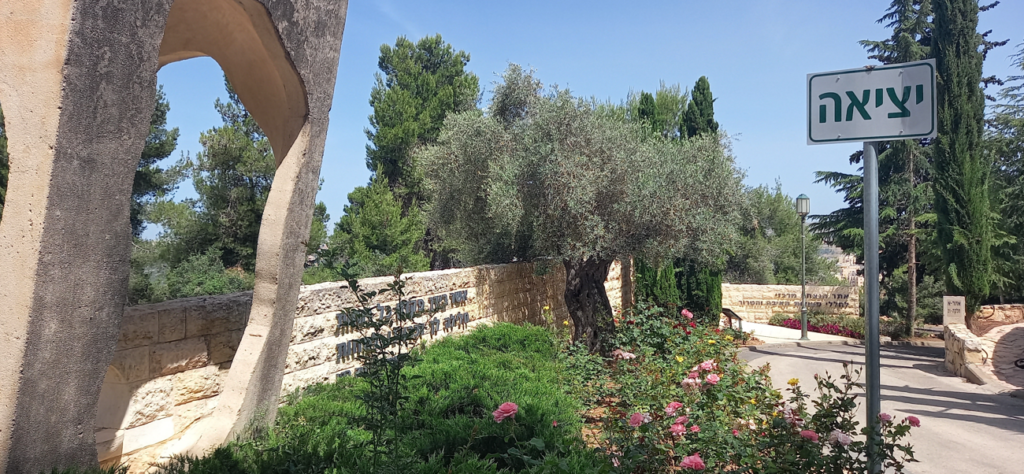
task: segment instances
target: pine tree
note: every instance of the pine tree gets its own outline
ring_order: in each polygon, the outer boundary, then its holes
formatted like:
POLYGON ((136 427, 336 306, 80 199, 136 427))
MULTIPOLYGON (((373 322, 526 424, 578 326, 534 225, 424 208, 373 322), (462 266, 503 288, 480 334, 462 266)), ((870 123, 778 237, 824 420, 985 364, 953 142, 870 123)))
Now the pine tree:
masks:
MULTIPOLYGON (((908 333, 912 336, 917 316, 917 286, 918 282, 917 241, 917 219, 924 211, 927 199, 917 186, 926 179, 925 168, 928 164, 924 157, 927 151, 921 141, 903 140, 889 143, 885 148, 904 164, 901 175, 892 177, 896 196, 892 196, 892 210, 899 216, 896 220, 894 232, 906 241, 907 295, 907 315, 908 333)), ((862 46, 868 49, 870 58, 885 64, 892 64, 923 60, 929 57, 933 29, 932 19, 931 0, 894 0, 878 23, 888 22, 885 26, 893 30, 891 37, 882 41, 861 41, 862 46)), ((889 159, 887 155, 879 159, 889 159)))
POLYGON ((985 163, 981 145, 985 99, 981 86, 983 56, 980 51, 982 38, 977 31, 979 7, 977 0, 936 0, 934 4, 935 15, 934 54, 937 61, 939 126, 934 156, 935 170, 934 181, 937 235, 945 266, 944 273, 947 293, 966 295, 969 311, 973 313, 988 295, 991 275, 991 256, 990 249, 992 233, 988 200, 989 166, 985 163))
POLYGON ((661 129, 661 125, 658 121, 658 114, 657 107, 654 96, 647 92, 641 92, 638 108, 638 115, 639 119, 648 125, 654 133, 659 133, 661 129))
POLYGON ((713 97, 710 88, 709 82, 706 76, 702 76, 695 84, 692 94, 692 99, 689 104, 685 114, 685 119, 680 129, 680 135, 688 138, 707 133, 717 133, 719 126, 714 119, 713 97), (685 126, 685 134, 683 129, 685 126))
POLYGON ((138 238, 145 228, 145 212, 148 205, 154 202, 156 198, 172 191, 180 180, 180 176, 168 172, 157 164, 169 156, 175 150, 179 133, 178 128, 167 130, 167 115, 171 108, 161 85, 157 90, 155 107, 151 118, 150 129, 133 182, 130 218, 133 236, 138 238))
POLYGON ((393 47, 385 44, 380 47, 379 70, 369 99, 374 112, 370 117, 370 127, 365 132, 370 142, 366 149, 366 163, 369 171, 382 173, 393 192, 403 203, 403 211, 407 212, 414 203, 423 203, 422 174, 412 159, 412 152, 416 147, 435 142, 448 113, 475 110, 479 94, 479 81, 476 75, 466 70, 471 55, 463 51, 457 51, 439 35, 422 38, 416 44, 404 37, 399 37, 393 47))
POLYGON ((423 239, 425 228, 419 209, 414 207, 404 216, 401 204, 390 190, 383 173, 378 173, 367 187, 358 187, 348 195, 349 203, 344 209, 344 214, 336 224, 329 246, 342 252, 356 275, 363 277, 391 275, 397 272, 414 272, 429 270, 429 261, 418 248, 423 239))

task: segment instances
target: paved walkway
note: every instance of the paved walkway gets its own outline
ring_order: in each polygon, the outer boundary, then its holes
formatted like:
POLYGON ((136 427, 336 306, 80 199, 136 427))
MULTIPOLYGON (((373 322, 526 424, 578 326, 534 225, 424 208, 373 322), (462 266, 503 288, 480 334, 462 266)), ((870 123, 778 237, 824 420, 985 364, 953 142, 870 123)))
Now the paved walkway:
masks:
MULTIPOLYGON (((753 332, 755 337, 763 341, 768 344, 781 343, 799 342, 802 332, 798 329, 793 329, 765 324, 743 322, 743 330, 749 332, 753 332)), ((812 341, 844 341, 857 344, 858 340, 844 337, 813 332, 808 331, 808 338, 812 341)))
POLYGON ((1014 324, 1012 325, 998 326, 988 331, 982 338, 989 356, 982 368, 1004 384, 1007 389, 1019 389, 1024 388, 1024 369, 1016 367, 1016 361, 1024 359, 1024 324, 1014 324))
MULTIPOLYGON (((1024 472, 1024 401, 1004 395, 995 394, 989 389, 968 383, 944 371, 942 348, 883 346, 881 364, 882 410, 900 419, 908 415, 919 416, 922 426, 913 430, 909 439, 920 462, 911 464, 907 471, 912 474, 955 473, 1014 474, 1024 472)), ((864 347, 857 345, 806 345, 802 347, 749 348, 740 355, 755 367, 770 363, 773 385, 783 391, 789 378, 799 378, 805 390, 813 390, 813 375, 828 373, 836 376, 842 372, 842 362, 851 362, 857 367, 863 367, 864 347)), ((863 424, 863 400, 861 400, 859 419, 863 424)))

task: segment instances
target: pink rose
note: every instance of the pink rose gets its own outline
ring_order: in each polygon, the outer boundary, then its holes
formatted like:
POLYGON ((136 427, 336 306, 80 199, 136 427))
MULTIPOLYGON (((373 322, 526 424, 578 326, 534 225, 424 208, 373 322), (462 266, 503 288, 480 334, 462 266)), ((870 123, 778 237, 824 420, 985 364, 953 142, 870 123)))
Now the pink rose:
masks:
POLYGON ((612 458, 612 462, 615 467, 619 467, 620 465, 620 463, 617 457, 613 456, 612 458))
POLYGON ((833 444, 839 444, 843 446, 848 446, 851 444, 852 440, 850 436, 837 429, 833 430, 829 437, 829 442, 833 444))
POLYGON ((673 435, 678 436, 682 436, 686 431, 686 427, 682 424, 677 423, 670 426, 669 430, 673 435))
POLYGON ((709 371, 713 370, 716 364, 715 364, 713 360, 709 360, 702 362, 699 366, 701 370, 705 371, 709 371))
POLYGON ((557 421, 558 420, 553 420, 552 425, 552 427, 556 427, 558 426, 557 421))
POLYGON ((665 411, 666 415, 670 416, 674 416, 676 412, 679 408, 683 407, 683 404, 673 401, 666 406, 665 411))
POLYGON ((646 422, 650 421, 649 415, 642 413, 637 412, 631 415, 629 422, 630 426, 635 428, 638 427, 646 422))
POLYGON ((700 470, 704 470, 706 468, 705 464, 701 458, 696 452, 695 454, 690 456, 684 457, 680 465, 684 469, 700 470))
POLYGON ((694 379, 698 379, 699 377, 699 373, 695 371, 688 373, 688 378, 694 379))
POLYGON ((715 385, 720 381, 720 377, 716 374, 709 374, 706 378, 707 383, 712 384, 710 385, 715 385))
POLYGON ((892 416, 886 413, 880 413, 878 416, 879 420, 883 422, 883 424, 891 422, 892 418, 892 416))
POLYGON ((688 423, 689 419, 688 416, 684 415, 675 419, 674 424, 684 424, 688 423))
POLYGON ((692 425, 690 429, 691 432, 695 433, 700 432, 700 427, 697 425, 692 425))
POLYGON ((688 378, 682 381, 682 385, 685 390, 690 391, 699 391, 701 386, 700 380, 696 378, 688 378))
POLYGON ((733 429, 732 432, 733 436, 739 436, 739 431, 737 429, 733 429))
POLYGON ((681 315, 687 318, 687 319, 691 319, 694 317, 692 312, 688 311, 690 310, 685 309, 681 310, 681 315))
POLYGON ((518 407, 515 403, 507 402, 500 405, 497 410, 493 412, 495 422, 500 423, 507 418, 514 418, 518 411, 518 407))
POLYGON ((905 421, 907 421, 911 427, 916 427, 914 428, 920 427, 920 420, 915 416, 909 416, 905 418, 905 421))
POLYGON ((813 442, 816 443, 820 440, 816 432, 808 430, 804 430, 800 432, 800 436, 813 442))

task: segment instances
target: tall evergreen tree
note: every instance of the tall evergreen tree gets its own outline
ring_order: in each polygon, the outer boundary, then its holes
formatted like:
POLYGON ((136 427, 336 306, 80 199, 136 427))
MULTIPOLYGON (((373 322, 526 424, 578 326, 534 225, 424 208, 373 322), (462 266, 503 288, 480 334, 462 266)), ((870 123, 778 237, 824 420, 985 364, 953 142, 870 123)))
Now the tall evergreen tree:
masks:
MULTIPOLYGON (((902 170, 895 170, 901 175, 892 177, 893 188, 889 193, 893 212, 898 216, 894 223, 896 239, 904 238, 906 243, 907 305, 906 319, 911 336, 917 317, 917 290, 918 278, 917 245, 918 241, 917 220, 929 205, 925 190, 917 187, 927 179, 925 166, 929 164, 925 158, 927 141, 903 140, 889 143, 884 148, 903 164, 902 170)), ((893 0, 886 14, 877 21, 893 31, 891 37, 882 41, 861 41, 862 45, 871 53, 868 57, 884 64, 892 64, 923 60, 929 57, 933 30, 931 0, 893 0)))
POLYGON ((342 252, 355 273, 361 277, 390 275, 396 272, 415 272, 429 269, 429 261, 418 248, 423 239, 425 228, 419 209, 414 206, 403 216, 401 204, 392 193, 383 174, 379 172, 367 187, 357 187, 348 196, 350 204, 345 206, 344 214, 336 224, 329 246, 342 252))
POLYGON ((403 203, 403 211, 407 212, 414 203, 423 203, 422 174, 412 157, 412 152, 416 147, 436 141, 447 113, 475 110, 480 92, 478 76, 466 70, 471 55, 463 51, 457 51, 438 35, 423 38, 416 43, 400 36, 393 47, 387 44, 381 45, 375 86, 371 89, 370 103, 374 113, 369 117, 370 127, 365 132, 370 142, 367 146, 366 164, 370 171, 382 173, 392 191, 403 203))
POLYGON ((638 108, 638 118, 650 127, 653 132, 660 133, 662 125, 658 120, 658 111, 654 96, 647 92, 641 92, 638 108))
POLYGON ((685 114, 685 119, 681 126, 685 128, 685 134, 682 128, 680 130, 680 136, 693 137, 701 134, 710 133, 717 133, 719 126, 714 117, 714 110, 713 106, 714 100, 710 88, 709 82, 706 76, 702 76, 697 81, 691 95, 692 99, 689 104, 685 114))
POLYGON ((225 124, 202 133, 199 140, 204 149, 193 158, 185 158, 178 163, 173 171, 191 177, 198 197, 177 203, 165 199, 156 202, 149 216, 166 230, 161 236, 162 258, 172 268, 194 255, 207 253, 209 249, 216 249, 225 268, 239 266, 246 271, 254 270, 258 237, 264 209, 276 169, 276 162, 269 142, 225 78, 229 101, 215 101, 215 107, 225 124))
POLYGON ((157 163, 169 156, 175 150, 179 133, 178 128, 167 129, 167 114, 171 108, 161 85, 157 90, 155 107, 151 118, 150 129, 133 182, 130 218, 133 236, 138 238, 145 228, 145 211, 147 206, 153 203, 156 198, 172 191, 180 180, 180 177, 161 168, 157 163))
MULTIPOLYGON (((1001 236, 994 244, 993 259, 994 270, 993 291, 1002 303, 1024 301, 1024 213, 1020 213, 1020 205, 1024 200, 1024 75, 1018 74, 1007 78, 1008 85, 999 94, 987 140, 993 156, 992 183, 993 212, 999 216, 996 230, 1001 236)), ((1013 57, 1013 64, 1024 73, 1024 44, 1020 44, 1020 49, 1013 57)))
POLYGON ((985 161, 981 145, 985 100, 980 84, 982 80, 982 37, 977 31, 979 7, 977 0, 935 0, 934 7, 935 14, 934 55, 937 61, 938 89, 938 136, 934 158, 935 168, 934 181, 937 234, 945 265, 944 272, 947 293, 964 295, 972 313, 989 293, 991 273, 991 256, 990 249, 992 233, 989 211, 988 187, 990 167, 985 161))

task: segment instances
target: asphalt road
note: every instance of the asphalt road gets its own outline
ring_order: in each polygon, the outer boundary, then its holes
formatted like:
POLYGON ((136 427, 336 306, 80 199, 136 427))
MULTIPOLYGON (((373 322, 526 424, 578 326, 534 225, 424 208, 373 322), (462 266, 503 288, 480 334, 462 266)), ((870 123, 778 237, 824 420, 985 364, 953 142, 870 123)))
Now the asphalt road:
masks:
MULTIPOLYGON (((1019 474, 1024 472, 1024 401, 969 383, 946 372, 943 366, 943 349, 927 347, 883 347, 881 353, 881 409, 898 420, 908 415, 920 417, 922 426, 912 430, 910 441, 920 462, 911 464, 906 471, 915 474, 948 473, 992 474, 1019 474)), ((770 363, 773 385, 782 391, 790 378, 799 378, 805 390, 814 389, 813 375, 827 372, 836 377, 842 373, 842 362, 850 362, 863 369, 864 346, 813 345, 808 347, 790 347, 746 350, 740 355, 754 367, 770 363)), ((864 407, 861 400, 858 415, 863 427, 864 407)))

